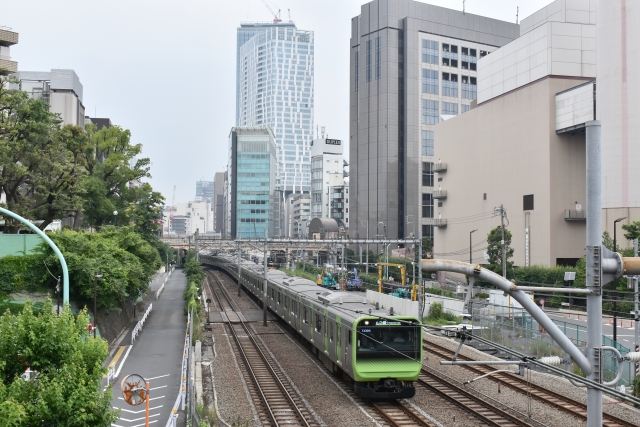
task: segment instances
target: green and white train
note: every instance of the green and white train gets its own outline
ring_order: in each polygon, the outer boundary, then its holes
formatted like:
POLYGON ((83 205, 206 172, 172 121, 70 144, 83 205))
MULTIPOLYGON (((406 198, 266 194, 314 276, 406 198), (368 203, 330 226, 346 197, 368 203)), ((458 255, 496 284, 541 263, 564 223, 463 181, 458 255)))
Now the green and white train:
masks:
MULTIPOLYGON (((416 392, 413 382, 417 380, 422 366, 422 330, 416 317, 394 315, 392 308, 380 309, 368 303, 361 293, 330 291, 317 286, 313 281, 288 275, 278 270, 267 270, 268 307, 272 313, 286 323, 308 342, 328 369, 351 380, 357 396, 369 399, 393 399, 412 398, 416 392)), ((264 267, 251 261, 241 260, 239 281, 247 291, 263 301, 264 292, 264 267)), ((204 264, 223 271, 238 281, 237 257, 224 253, 200 253, 200 261, 204 264)))

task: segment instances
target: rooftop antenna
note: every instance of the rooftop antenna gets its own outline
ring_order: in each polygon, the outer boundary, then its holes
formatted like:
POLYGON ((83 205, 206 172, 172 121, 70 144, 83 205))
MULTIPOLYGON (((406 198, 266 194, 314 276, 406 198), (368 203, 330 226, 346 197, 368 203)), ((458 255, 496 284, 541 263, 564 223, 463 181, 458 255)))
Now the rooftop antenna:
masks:
POLYGON ((293 21, 291 17, 291 13, 289 8, 288 11, 289 23, 293 23, 293 21))
POLYGON ((322 139, 325 139, 325 126, 322 126, 321 129, 322 139))
POLYGON ((318 129, 318 125, 316 125, 316 139, 320 138, 319 137, 318 129))
POLYGON ((466 14, 465 7, 466 0, 463 0, 463 14, 466 14))
POLYGON ((516 24, 519 24, 519 6, 517 6, 516 20, 516 24))

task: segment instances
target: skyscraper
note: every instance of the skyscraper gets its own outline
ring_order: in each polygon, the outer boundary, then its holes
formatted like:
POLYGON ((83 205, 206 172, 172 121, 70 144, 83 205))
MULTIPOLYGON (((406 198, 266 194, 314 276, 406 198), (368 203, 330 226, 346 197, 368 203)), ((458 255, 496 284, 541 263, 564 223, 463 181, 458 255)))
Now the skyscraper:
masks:
POLYGON ((476 98, 477 86, 476 65, 479 58, 515 39, 519 34, 519 25, 410 0, 375 0, 361 6, 361 14, 353 18, 350 45, 350 189, 352 198, 350 218, 350 237, 366 236, 368 226, 370 236, 385 234, 388 238, 400 238, 421 230, 424 237, 433 237, 434 205, 433 146, 438 144, 432 128, 443 118, 466 112, 476 98))
POLYGON ((274 133, 277 150, 277 166, 276 189, 283 190, 287 194, 310 190, 310 144, 313 134, 314 82, 314 49, 313 32, 297 29, 293 22, 287 23, 255 23, 241 24, 237 32, 236 126, 269 126, 274 133))

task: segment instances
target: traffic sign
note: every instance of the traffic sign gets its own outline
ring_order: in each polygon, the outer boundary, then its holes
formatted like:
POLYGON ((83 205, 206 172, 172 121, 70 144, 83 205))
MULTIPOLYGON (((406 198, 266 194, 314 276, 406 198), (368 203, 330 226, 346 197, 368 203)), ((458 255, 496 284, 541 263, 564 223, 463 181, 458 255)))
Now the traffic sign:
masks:
POLYGON ((147 392, 145 379, 139 375, 135 374, 131 374, 122 379, 121 385, 124 401, 133 406, 138 406, 146 401, 147 392))

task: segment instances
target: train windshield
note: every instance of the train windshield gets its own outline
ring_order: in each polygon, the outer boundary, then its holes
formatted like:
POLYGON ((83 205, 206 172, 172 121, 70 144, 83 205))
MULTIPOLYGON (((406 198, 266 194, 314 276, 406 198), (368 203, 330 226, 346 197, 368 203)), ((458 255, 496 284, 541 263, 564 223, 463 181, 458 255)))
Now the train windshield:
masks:
POLYGON ((419 360, 420 354, 420 327, 407 325, 406 323, 382 320, 373 320, 361 322, 357 328, 356 347, 357 351, 356 356, 358 360, 369 359, 394 359, 419 360))

